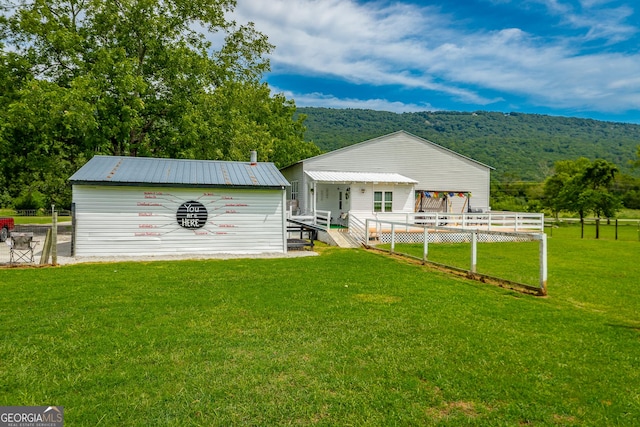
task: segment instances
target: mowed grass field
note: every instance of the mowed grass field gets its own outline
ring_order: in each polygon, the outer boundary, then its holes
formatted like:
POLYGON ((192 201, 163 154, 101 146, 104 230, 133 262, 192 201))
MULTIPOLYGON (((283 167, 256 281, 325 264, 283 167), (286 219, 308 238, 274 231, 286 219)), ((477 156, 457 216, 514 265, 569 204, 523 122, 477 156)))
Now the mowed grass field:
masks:
MULTIPOLYGON (((600 241, 569 238, 555 232, 549 239, 549 297, 539 298, 435 272, 416 264, 368 251, 319 248, 320 256, 288 259, 247 259, 140 263, 84 264, 52 268, 2 269, 0 275, 0 405, 64 405, 66 425, 143 426, 314 425, 391 426, 458 425, 523 426, 640 426, 640 243, 632 241, 600 241)), ((521 267, 517 260, 506 263, 515 271, 521 267)))

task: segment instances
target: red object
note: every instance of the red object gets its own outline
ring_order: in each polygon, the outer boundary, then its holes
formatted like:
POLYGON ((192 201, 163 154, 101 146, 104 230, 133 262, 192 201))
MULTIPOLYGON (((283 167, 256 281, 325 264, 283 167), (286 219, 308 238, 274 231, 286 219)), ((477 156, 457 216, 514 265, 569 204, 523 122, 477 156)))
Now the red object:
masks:
POLYGON ((14 229, 15 225, 14 224, 14 219, 10 217, 2 217, 4 218, 0 218, 0 242, 4 241, 10 236, 10 232, 14 229))

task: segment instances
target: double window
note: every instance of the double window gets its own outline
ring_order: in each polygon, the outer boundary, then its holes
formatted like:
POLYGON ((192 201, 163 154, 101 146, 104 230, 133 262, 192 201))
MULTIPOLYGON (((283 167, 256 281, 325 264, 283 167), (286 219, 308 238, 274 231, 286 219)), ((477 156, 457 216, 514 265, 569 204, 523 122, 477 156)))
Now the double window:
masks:
POLYGON ((389 191, 374 191, 374 212, 392 212, 393 202, 393 193, 389 191))

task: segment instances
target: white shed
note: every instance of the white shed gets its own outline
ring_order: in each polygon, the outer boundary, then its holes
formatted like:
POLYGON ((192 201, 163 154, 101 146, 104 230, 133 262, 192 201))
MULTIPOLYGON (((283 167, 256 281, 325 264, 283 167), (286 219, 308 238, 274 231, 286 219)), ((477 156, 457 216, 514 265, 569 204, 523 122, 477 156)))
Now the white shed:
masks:
POLYGON ((280 170, 291 184, 287 192, 288 206, 302 215, 321 210, 331 211, 334 222, 340 222, 339 218, 350 214, 365 218, 380 212, 408 213, 413 212, 481 212, 489 210, 490 176, 491 167, 404 131, 389 134, 301 161, 280 170))
POLYGON ((108 156, 95 156, 70 178, 73 188, 74 254, 80 256, 198 254, 234 253, 241 254, 268 253, 283 253, 287 251, 286 225, 286 188, 290 185, 273 163, 211 161, 108 156))

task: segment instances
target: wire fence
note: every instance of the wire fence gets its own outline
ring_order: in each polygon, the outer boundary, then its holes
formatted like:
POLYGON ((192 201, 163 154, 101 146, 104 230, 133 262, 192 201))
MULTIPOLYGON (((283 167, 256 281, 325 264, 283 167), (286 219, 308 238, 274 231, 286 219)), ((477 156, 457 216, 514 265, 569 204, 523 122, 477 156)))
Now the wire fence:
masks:
MULTIPOLYGON (((15 210, 15 216, 20 217, 39 217, 46 216, 51 217, 53 210, 51 209, 26 209, 22 210, 15 210)), ((55 209, 59 217, 71 217, 71 211, 63 209, 64 210, 55 209)))
POLYGON ((581 223, 579 219, 569 218, 564 218, 559 220, 547 219, 545 223, 545 232, 551 237, 555 236, 568 238, 585 239, 613 240, 628 241, 636 241, 640 242, 640 219, 605 219, 587 218, 581 223))

